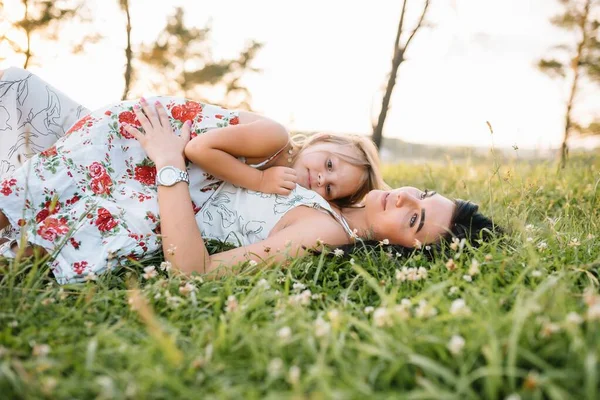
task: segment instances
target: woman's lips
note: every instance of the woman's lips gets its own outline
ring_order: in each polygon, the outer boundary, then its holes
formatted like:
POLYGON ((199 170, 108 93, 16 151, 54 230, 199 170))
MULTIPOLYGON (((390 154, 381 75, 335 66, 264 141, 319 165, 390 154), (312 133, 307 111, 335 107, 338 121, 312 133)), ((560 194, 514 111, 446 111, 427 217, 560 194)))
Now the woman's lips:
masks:
POLYGON ((307 169, 307 173, 308 187, 311 191, 312 190, 311 179, 310 172, 311 171, 307 169))

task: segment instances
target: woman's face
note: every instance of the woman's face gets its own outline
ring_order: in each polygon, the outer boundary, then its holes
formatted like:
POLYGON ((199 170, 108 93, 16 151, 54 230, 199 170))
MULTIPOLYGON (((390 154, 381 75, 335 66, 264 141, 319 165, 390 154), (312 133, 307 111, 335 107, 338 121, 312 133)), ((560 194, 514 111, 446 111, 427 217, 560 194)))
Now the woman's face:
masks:
POLYGON ((368 193, 365 199, 365 205, 367 221, 374 234, 376 240, 388 239, 393 244, 397 244, 407 247, 415 247, 416 243, 427 244, 437 241, 439 237, 448 231, 455 208, 454 202, 432 191, 423 191, 413 187, 404 187, 387 191, 373 190, 368 193))

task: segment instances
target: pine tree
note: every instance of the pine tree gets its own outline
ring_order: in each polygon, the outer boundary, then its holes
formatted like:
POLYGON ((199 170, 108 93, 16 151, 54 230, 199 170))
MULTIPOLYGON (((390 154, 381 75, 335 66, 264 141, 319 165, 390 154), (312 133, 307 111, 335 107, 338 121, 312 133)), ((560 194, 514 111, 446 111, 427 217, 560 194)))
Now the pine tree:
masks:
POLYGON ((166 26, 152 45, 143 47, 138 60, 152 68, 152 89, 160 93, 167 93, 171 95, 180 95, 202 101, 216 103, 230 107, 250 109, 250 94, 240 81, 246 72, 259 72, 251 64, 263 44, 253 41, 235 58, 219 60, 214 60, 211 55, 210 36, 210 27, 199 28, 185 26, 184 21, 185 11, 181 8, 176 8, 174 14, 168 18, 166 26), (207 94, 214 91, 220 92, 218 101, 214 99, 208 100, 207 94))
POLYGON ((562 13, 552 18, 551 23, 560 28, 574 33, 574 42, 569 44, 563 44, 553 47, 556 57, 541 59, 538 64, 539 68, 550 76, 565 80, 569 86, 568 98, 566 104, 564 133, 559 155, 561 168, 565 167, 568 154, 568 138, 573 134, 599 134, 598 122, 593 122, 586 127, 581 126, 574 120, 573 113, 577 98, 577 94, 581 87, 583 78, 587 78, 591 83, 600 84, 600 45, 599 34, 600 22, 599 18, 600 10, 600 0, 559 0, 564 9, 562 13))

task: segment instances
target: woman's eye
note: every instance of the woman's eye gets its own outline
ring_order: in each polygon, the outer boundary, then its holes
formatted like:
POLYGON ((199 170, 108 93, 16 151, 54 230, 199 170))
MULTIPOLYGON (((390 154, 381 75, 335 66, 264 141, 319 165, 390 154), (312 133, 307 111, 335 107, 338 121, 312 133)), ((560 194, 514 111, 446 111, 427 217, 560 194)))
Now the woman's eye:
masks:
POLYGON ((421 200, 422 198, 422 200, 428 197, 429 191, 430 190, 426 189, 421 193, 420 198, 421 200))
POLYGON ((414 227, 415 224, 418 217, 419 216, 416 213, 411 217, 410 222, 410 226, 411 228, 414 227))
POLYGON ((333 165, 331 160, 328 160, 327 163, 327 167, 330 171, 332 169, 333 165))

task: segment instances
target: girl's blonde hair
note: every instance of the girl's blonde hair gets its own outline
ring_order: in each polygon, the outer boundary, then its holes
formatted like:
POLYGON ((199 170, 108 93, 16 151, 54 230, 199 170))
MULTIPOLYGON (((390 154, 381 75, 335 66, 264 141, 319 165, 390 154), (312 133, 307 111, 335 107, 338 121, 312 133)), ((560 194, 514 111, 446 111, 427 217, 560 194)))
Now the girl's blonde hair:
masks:
POLYGON ((346 207, 354 205, 362 200, 368 192, 374 189, 386 190, 390 187, 384 182, 381 171, 381 164, 377 149, 373 142, 367 137, 353 134, 318 133, 310 136, 300 134, 292 136, 293 145, 299 150, 295 152, 294 163, 296 156, 310 146, 320 143, 332 143, 339 146, 350 146, 357 150, 359 157, 350 156, 346 154, 335 152, 336 155, 353 165, 359 166, 364 168, 364 173, 356 191, 352 194, 345 197, 332 200, 333 203, 341 207, 346 207))

